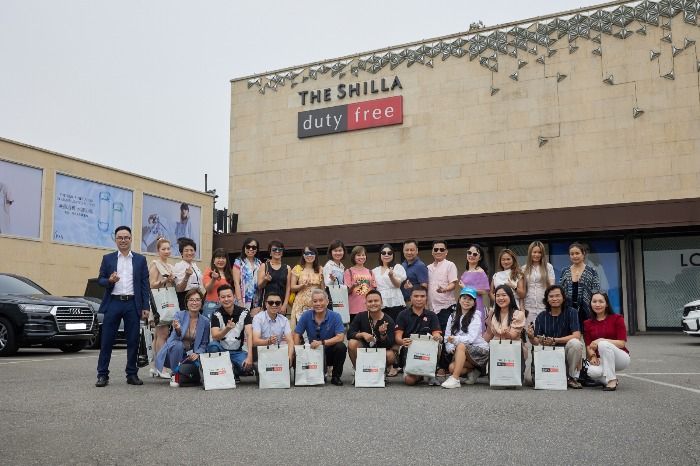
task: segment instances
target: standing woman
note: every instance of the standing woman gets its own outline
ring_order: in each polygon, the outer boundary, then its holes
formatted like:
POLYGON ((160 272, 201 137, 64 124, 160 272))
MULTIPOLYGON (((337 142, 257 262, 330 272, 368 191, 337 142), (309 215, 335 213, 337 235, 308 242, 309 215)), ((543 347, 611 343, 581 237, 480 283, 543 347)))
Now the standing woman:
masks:
POLYGON ((186 309, 185 296, 189 290, 202 288, 203 278, 203 274, 194 261, 196 250, 196 245, 192 239, 188 238, 178 238, 178 245, 182 260, 175 265, 174 270, 176 281, 176 288, 180 310, 186 309))
POLYGON ((539 241, 534 241, 529 246, 527 263, 522 268, 524 276, 526 288, 526 293, 524 301, 524 309, 527 315, 527 325, 534 323, 537 316, 541 312, 545 310, 544 297, 544 292, 547 287, 555 284, 555 276, 553 267, 550 263, 546 261, 546 250, 544 244, 539 241))
POLYGON ((369 291, 376 288, 375 280, 371 271, 364 266, 367 258, 364 246, 356 246, 352 249, 350 258, 353 266, 344 272, 344 282, 348 287, 348 296, 350 317, 351 323, 357 313, 367 311, 366 302, 366 296, 369 291))
POLYGON ((592 296, 590 303, 592 317, 584 322, 584 337, 586 345, 586 353, 590 364, 588 368, 588 376, 605 384, 604 391, 615 391, 618 384, 616 372, 625 369, 630 363, 629 351, 626 347, 626 329, 623 316, 615 313, 612 308, 607 294, 595 292, 592 296))
POLYGON ((489 291, 488 267, 484 255, 482 247, 478 244, 473 244, 468 247, 467 254, 466 271, 462 274, 459 286, 462 288, 470 287, 476 290, 476 309, 480 311, 482 324, 482 336, 486 329, 486 313, 483 298, 489 291))
POLYGON ((213 254, 210 267, 205 270, 203 277, 203 281, 206 294, 203 310, 203 315, 210 319, 212 314, 220 305, 217 291, 219 287, 225 284, 233 287, 233 278, 230 266, 228 260, 228 255, 225 249, 219 248, 213 251, 213 254))
POLYGON ((287 305, 289 298, 291 286, 291 268, 287 265, 282 263, 282 258, 284 250, 284 245, 280 240, 274 239, 268 243, 268 253, 271 258, 262 265, 258 275, 258 289, 263 290, 262 297, 264 300, 269 293, 276 293, 283 299, 281 308, 282 314, 286 314, 287 305))
POLYGON ((323 269, 324 282, 326 286, 337 285, 344 285, 344 276, 345 266, 341 263, 345 255, 345 246, 342 240, 337 239, 332 241, 328 247, 327 255, 329 260, 324 266, 323 269))
POLYGON ((382 311, 390 316, 395 323, 398 315, 405 307, 405 302, 400 287, 403 282, 406 278, 406 272, 402 265, 395 262, 395 256, 393 248, 388 244, 384 244, 381 249, 378 260, 379 266, 372 270, 373 277, 375 281, 377 290, 381 294, 383 305, 382 311))
POLYGON ((260 310, 260 297, 258 291, 258 273, 262 262, 256 257, 259 247, 257 240, 251 237, 244 240, 240 256, 234 260, 233 275, 236 301, 234 302, 239 306, 244 307, 250 311, 251 318, 257 314, 260 310))
MULTIPOLYGON (((160 236, 156 243, 156 247, 158 255, 158 259, 153 260, 149 266, 149 281, 151 289, 157 289, 163 287, 175 286, 176 279, 173 266, 167 262, 171 254, 171 246, 170 241, 160 236)), ((157 355, 167 339, 169 334, 170 322, 161 322, 155 323, 155 317, 153 309, 149 316, 149 324, 154 325, 153 354, 157 355)), ((155 367, 155 361, 150 369, 151 377, 171 378, 169 374, 159 372, 155 367)))
POLYGON ((313 308, 312 290, 322 288, 323 274, 318 258, 317 250, 313 244, 305 244, 299 263, 291 270, 291 291, 296 293, 292 309, 292 314, 290 320, 290 327, 295 328, 298 319, 304 311, 313 308))
POLYGON ((510 286, 517 296, 516 308, 523 309, 522 301, 526 294, 524 277, 517 260, 515 253, 511 250, 506 248, 501 251, 499 255, 497 268, 498 272, 494 274, 492 279, 490 296, 491 300, 495 300, 495 289, 504 284, 510 286))
POLYGON ((586 265, 585 260, 585 248, 579 243, 573 243, 569 248, 569 255, 572 265, 564 268, 561 273, 559 283, 564 289, 566 297, 570 302, 572 307, 578 311, 580 327, 583 328, 583 324, 590 314, 590 304, 593 294, 598 292, 600 288, 599 276, 593 267, 586 265))

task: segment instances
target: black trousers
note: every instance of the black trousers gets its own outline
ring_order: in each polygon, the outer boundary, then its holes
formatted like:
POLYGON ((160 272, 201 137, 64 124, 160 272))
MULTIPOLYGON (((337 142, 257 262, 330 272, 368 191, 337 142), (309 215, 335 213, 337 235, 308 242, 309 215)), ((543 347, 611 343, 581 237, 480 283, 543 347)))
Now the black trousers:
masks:
POLYGON ((325 346, 324 350, 326 365, 333 366, 332 377, 342 377, 343 367, 347 354, 347 347, 342 341, 331 346, 325 346))

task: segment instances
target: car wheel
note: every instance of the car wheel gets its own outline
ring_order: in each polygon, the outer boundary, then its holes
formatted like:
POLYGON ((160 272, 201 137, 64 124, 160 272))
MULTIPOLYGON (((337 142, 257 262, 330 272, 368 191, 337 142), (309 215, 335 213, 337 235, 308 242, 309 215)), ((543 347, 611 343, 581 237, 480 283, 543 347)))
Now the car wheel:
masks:
POLYGON ((67 342, 57 343, 56 345, 62 352, 69 353, 73 353, 78 352, 85 348, 88 340, 83 340, 81 341, 67 342))
POLYGON ((88 340, 87 341, 85 348, 88 349, 100 349, 101 343, 101 328, 96 335, 92 338, 88 340))
POLYGON ((18 347, 16 340, 14 327, 12 325, 6 318, 0 318, 0 357, 9 356, 13 355, 17 353, 18 347))

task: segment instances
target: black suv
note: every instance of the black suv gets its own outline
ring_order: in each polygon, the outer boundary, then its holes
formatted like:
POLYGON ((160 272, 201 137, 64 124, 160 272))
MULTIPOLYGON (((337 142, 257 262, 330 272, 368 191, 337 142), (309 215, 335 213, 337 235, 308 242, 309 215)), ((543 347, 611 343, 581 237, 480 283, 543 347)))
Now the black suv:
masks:
POLYGON ((29 279, 17 275, 0 273, 0 356, 9 356, 15 354, 20 347, 42 344, 56 347, 65 352, 77 352, 83 349, 88 341, 96 337, 98 330, 97 316, 88 304, 78 300, 54 296, 29 279))

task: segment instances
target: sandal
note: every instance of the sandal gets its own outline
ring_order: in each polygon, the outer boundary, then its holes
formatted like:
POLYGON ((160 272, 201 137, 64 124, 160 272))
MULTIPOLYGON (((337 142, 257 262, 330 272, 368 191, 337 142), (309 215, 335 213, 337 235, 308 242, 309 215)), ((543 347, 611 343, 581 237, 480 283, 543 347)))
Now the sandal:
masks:
POLYGON ((577 389, 582 389, 582 385, 576 379, 572 377, 568 377, 567 382, 567 384, 568 388, 577 389))
MULTIPOLYGON (((616 384, 613 386, 607 386, 607 385, 603 387, 603 391, 615 391, 619 384, 619 382, 616 378, 615 380, 616 384)), ((612 381, 613 380, 609 381, 612 382, 612 381)))
POLYGON ((387 375, 389 377, 396 377, 398 374, 399 373, 398 369, 399 368, 391 367, 387 375))

